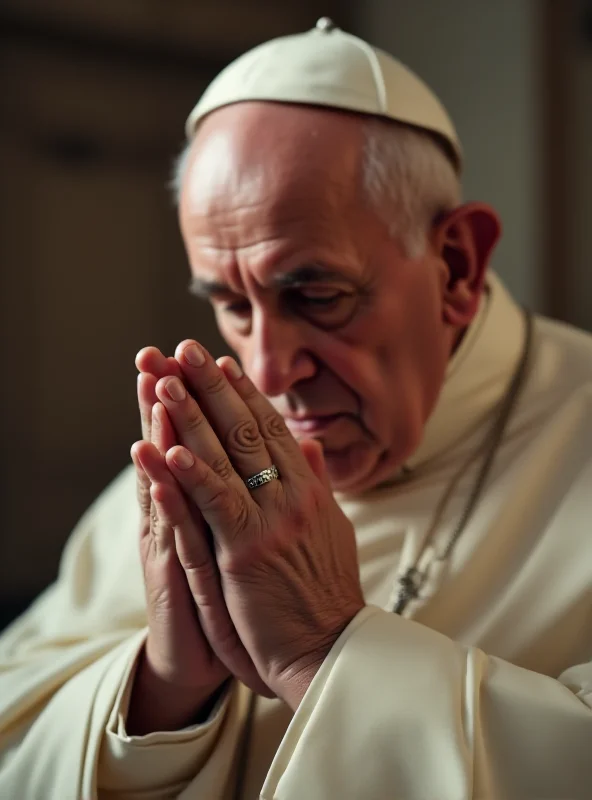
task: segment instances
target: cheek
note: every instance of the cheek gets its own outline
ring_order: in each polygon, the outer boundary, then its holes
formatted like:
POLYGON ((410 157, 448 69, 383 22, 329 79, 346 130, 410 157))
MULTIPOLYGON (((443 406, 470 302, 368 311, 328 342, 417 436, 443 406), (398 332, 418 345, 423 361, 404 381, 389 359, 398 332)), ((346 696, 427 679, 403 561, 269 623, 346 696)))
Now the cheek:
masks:
POLYGON ((325 334, 318 337, 318 342, 312 351, 318 360, 326 369, 354 392, 362 397, 372 393, 380 385, 380 371, 377 367, 376 355, 368 347, 363 339, 341 339, 334 336, 329 337, 325 334))
POLYGON ((443 382, 448 360, 448 334, 443 320, 441 297, 435 285, 424 283, 406 295, 407 301, 391 311, 390 318, 396 321, 396 333, 381 347, 381 361, 387 362, 384 369, 392 377, 393 391, 403 391, 422 425, 430 414, 443 382))
POLYGON ((321 384, 324 390, 330 389, 331 378, 335 381, 335 393, 344 392, 355 397, 356 406, 366 427, 379 440, 383 440, 387 434, 393 398, 391 389, 392 383, 386 353, 367 336, 356 330, 356 339, 338 339, 334 337, 318 343, 314 355, 330 377, 322 379, 321 384))
POLYGON ((352 336, 364 345, 345 352, 342 360, 343 370, 360 389, 361 395, 366 398, 369 413, 374 419, 374 425, 383 431, 396 427, 399 435, 401 426, 407 426, 414 436, 421 435, 421 429, 432 409, 442 384, 448 359, 448 340, 442 316, 441 298, 435 281, 422 281, 414 277, 408 285, 391 294, 385 293, 382 300, 363 321, 359 322, 352 336))

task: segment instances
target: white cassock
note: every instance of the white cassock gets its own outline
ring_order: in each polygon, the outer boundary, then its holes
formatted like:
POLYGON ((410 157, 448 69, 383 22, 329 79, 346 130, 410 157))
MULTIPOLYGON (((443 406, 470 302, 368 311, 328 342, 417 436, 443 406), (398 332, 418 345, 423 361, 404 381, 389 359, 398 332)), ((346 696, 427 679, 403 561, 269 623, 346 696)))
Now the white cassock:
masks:
POLYGON ((363 587, 369 605, 349 625, 328 656, 294 716, 280 701, 258 699, 245 736, 250 692, 235 684, 204 726, 132 738, 125 733, 126 710, 136 657, 146 635, 143 587, 137 547, 138 521, 133 470, 126 470, 86 513, 66 547, 58 580, 0 639, 0 799, 9 800, 92 798, 151 800, 176 797, 204 800, 239 797, 290 800, 460 800, 466 798, 584 800, 592 795, 592 336, 537 317, 526 381, 505 431, 479 501, 448 559, 443 555, 475 485, 485 442, 524 348, 524 317, 494 275, 488 276, 489 295, 450 365, 444 388, 406 478, 359 497, 337 497, 356 529, 363 587), (429 573, 418 598, 400 616, 391 612, 397 576, 413 565, 429 573), (437 520, 438 509, 446 492, 450 495, 437 520))

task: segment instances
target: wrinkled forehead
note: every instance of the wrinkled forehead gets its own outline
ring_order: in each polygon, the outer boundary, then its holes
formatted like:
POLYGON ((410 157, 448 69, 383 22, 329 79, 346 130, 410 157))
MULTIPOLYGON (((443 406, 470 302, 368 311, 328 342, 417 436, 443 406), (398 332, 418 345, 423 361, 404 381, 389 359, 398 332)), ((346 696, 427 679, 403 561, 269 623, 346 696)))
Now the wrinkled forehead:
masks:
POLYGON ((311 214, 324 205, 334 208, 352 203, 358 195, 363 149, 362 121, 351 115, 305 107, 268 103, 241 103, 215 111, 203 122, 192 145, 181 195, 181 213, 193 217, 209 217, 255 206, 264 207, 271 213, 286 213, 299 207, 310 206, 311 214))

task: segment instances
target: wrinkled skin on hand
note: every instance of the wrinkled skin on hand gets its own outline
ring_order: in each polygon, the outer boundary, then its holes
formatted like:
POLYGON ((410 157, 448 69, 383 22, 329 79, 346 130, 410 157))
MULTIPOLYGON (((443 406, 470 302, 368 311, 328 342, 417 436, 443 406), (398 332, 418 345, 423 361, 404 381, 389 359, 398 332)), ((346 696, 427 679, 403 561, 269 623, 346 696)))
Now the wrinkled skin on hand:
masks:
MULTIPOLYGON (((241 679, 257 692, 270 694, 239 642, 224 607, 220 620, 210 620, 206 609, 208 636, 204 631, 202 610, 187 581, 188 569, 182 568, 176 546, 183 547, 183 540, 176 541, 177 522, 183 520, 180 530, 200 542, 207 542, 208 528, 199 511, 188 504, 179 487, 162 461, 165 452, 178 442, 165 409, 158 401, 155 391, 157 380, 164 375, 182 375, 174 358, 166 359, 151 347, 139 353, 138 399, 142 424, 143 441, 132 449, 132 458, 136 468, 139 506, 141 511, 140 536, 140 553, 145 585, 149 631, 145 647, 140 657, 131 698, 127 725, 128 733, 144 734, 154 730, 175 729, 194 722, 231 673, 217 655, 210 641, 226 640, 242 651, 230 660, 241 679)), ((208 574, 201 579, 218 582, 216 564, 209 552, 204 563, 208 574)))
POLYGON ((334 500, 324 469, 321 447, 314 441, 295 442, 281 417, 232 360, 227 358, 218 364, 195 342, 187 341, 178 347, 176 356, 183 378, 162 377, 155 386, 156 395, 167 413, 179 444, 169 448, 164 455, 153 443, 138 443, 134 449, 151 478, 153 495, 159 495, 161 485, 169 486, 162 469, 182 488, 190 513, 175 514, 165 490, 158 510, 175 531, 176 550, 200 615, 203 630, 216 654, 232 673, 240 678, 237 653, 245 652, 267 688, 296 708, 317 671, 342 631, 364 606, 359 576, 354 529, 334 500), (281 478, 249 492, 244 479, 272 465, 277 465, 281 478), (226 612, 228 625, 221 640, 214 637, 214 619, 220 621, 226 612), (208 527, 195 524, 195 518, 205 520, 213 538, 213 553, 208 538, 208 527), (191 356, 202 352, 203 364, 191 356), (243 649, 234 641, 232 630, 243 649))

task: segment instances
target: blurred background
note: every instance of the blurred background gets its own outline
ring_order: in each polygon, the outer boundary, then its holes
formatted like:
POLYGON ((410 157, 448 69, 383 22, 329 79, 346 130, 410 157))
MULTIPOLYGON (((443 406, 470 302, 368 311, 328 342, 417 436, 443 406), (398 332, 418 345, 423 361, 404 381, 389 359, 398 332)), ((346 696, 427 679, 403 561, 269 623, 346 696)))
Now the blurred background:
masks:
POLYGON ((62 547, 79 516, 105 485, 129 462, 129 446, 140 435, 135 394, 134 353, 151 343, 170 353, 183 337, 198 337, 218 356, 225 351, 206 308, 187 296, 188 272, 167 184, 173 158, 183 144, 183 121, 209 80, 236 55, 268 38, 309 29, 322 14, 393 53, 421 75, 439 95, 457 125, 466 153, 465 196, 493 203, 502 215, 505 233, 493 264, 518 299, 538 311, 592 330, 592 278, 588 263, 592 245, 592 0, 379 0, 281 0, 102 0, 90 4, 65 0, 1 0, 0 11, 0 342, 3 371, 0 428, 0 625, 6 623, 55 577, 62 547))

